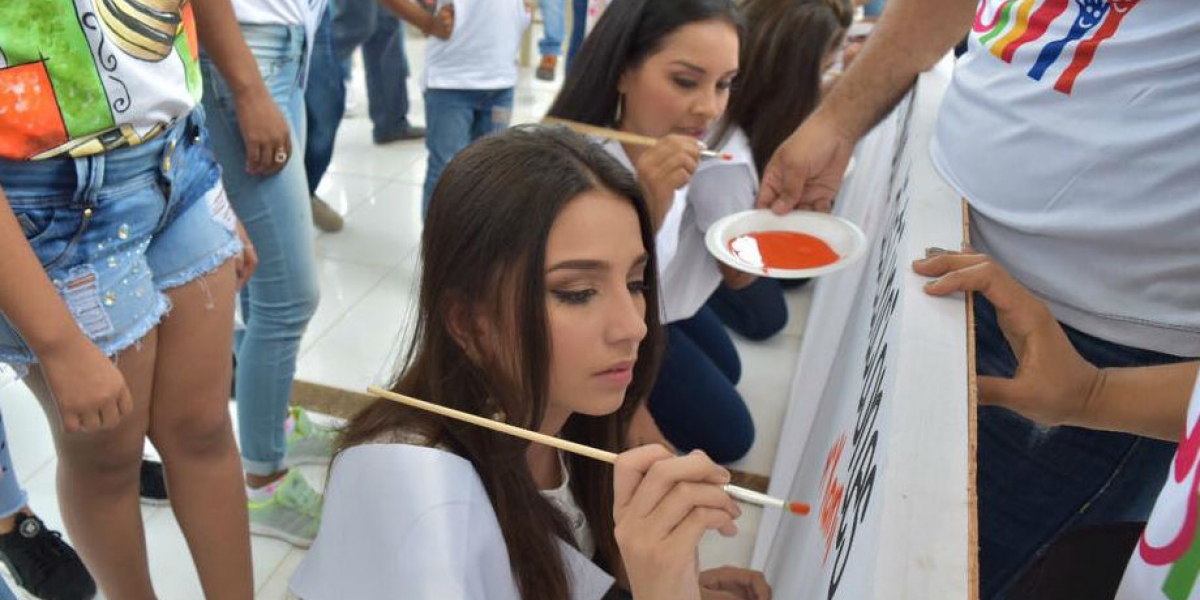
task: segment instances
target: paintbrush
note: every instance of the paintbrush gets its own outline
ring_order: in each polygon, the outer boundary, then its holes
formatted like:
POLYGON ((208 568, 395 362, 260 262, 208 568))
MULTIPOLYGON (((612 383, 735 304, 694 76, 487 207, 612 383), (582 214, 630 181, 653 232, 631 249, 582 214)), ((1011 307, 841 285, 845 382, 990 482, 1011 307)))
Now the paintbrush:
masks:
MULTIPOLYGON (((611 464, 616 462, 617 454, 522 428, 476 415, 399 394, 370 385, 367 391, 372 395, 408 406, 479 426, 611 464)), ((751 490, 730 484, 724 486, 724 490, 735 499, 747 503, 784 509, 801 516, 808 515, 812 509, 805 503, 785 501, 751 490)))
MULTIPOLYGON (((565 125, 579 134, 601 137, 635 145, 648 146, 653 146, 658 142, 657 138, 577 122, 553 117, 543 117, 542 123, 565 125)), ((733 154, 726 152, 719 152, 711 150, 701 150, 700 155, 704 158, 713 158, 728 161, 733 160, 733 154)))

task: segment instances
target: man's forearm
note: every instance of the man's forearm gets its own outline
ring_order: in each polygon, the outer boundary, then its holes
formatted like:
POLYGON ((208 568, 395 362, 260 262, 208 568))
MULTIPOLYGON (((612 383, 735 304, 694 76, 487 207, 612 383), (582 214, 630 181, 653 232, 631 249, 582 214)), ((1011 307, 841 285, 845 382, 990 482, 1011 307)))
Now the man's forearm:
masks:
POLYGON ((859 139, 878 123, 900 100, 914 82, 918 74, 934 65, 967 34, 973 22, 977 3, 973 0, 889 0, 887 7, 859 54, 817 110, 831 116, 843 131, 854 139, 859 139))
POLYGON ((432 29, 434 21, 434 17, 412 0, 379 0, 385 7, 403 20, 413 25, 426 34, 432 29))
POLYGON ((1110 431, 1121 431, 1171 441, 1178 441, 1184 432, 1189 404, 1196 382, 1199 362, 1147 367, 1106 369, 1102 371, 1104 379, 1085 405, 1078 421, 1072 425, 1110 431))

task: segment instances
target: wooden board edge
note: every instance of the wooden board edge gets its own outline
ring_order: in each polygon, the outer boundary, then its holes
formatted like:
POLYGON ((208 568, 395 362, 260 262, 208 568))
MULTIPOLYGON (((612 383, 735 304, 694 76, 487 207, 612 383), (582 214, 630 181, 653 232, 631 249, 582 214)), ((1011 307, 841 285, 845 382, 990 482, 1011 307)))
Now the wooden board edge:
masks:
MULTIPOLYGON (((977 461, 978 442, 977 431, 978 387, 976 365, 976 337, 973 295, 969 293, 966 298, 966 310, 968 393, 968 536, 967 544, 968 552, 968 596, 970 600, 979 600, 979 549, 978 526, 977 461)), ((962 236, 964 247, 970 247, 970 228, 969 205, 965 197, 962 201, 962 219, 963 227, 962 236)))

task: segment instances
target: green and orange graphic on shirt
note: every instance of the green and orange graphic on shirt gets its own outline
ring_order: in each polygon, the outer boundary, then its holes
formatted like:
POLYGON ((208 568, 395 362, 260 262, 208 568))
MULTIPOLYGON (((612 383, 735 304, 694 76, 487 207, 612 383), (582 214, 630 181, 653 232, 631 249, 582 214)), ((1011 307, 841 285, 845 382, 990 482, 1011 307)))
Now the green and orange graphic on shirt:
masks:
POLYGON ((1011 63, 1016 52, 1028 44, 1042 44, 1034 63, 1027 75, 1040 82, 1050 68, 1066 56, 1071 57, 1053 85, 1056 91, 1066 94, 1071 93, 1077 80, 1092 63, 1100 46, 1114 36, 1127 13, 1135 7, 1139 0, 1074 0, 1076 11, 1068 11, 1073 0, 1004 0, 988 21, 987 9, 991 3, 981 2, 975 19, 974 30, 979 36, 977 41, 999 59, 1011 63), (1060 38, 1047 41, 1043 39, 1053 22, 1061 18, 1069 19, 1070 25, 1066 34, 1060 38))
POLYGON ((1197 534, 1198 512, 1200 497, 1200 473, 1196 472, 1200 462, 1200 420, 1197 420, 1181 439, 1162 494, 1170 493, 1173 486, 1182 487, 1186 495, 1184 518, 1175 536, 1163 545, 1154 545, 1144 533, 1137 549, 1138 557, 1148 565, 1169 567, 1161 589, 1165 598, 1169 600, 1186 600, 1190 598, 1200 576, 1200 546, 1197 534))
POLYGON ((132 60, 147 63, 176 61, 193 99, 198 100, 201 92, 196 33, 189 0, 22 0, 0 2, 0 157, 17 160, 32 160, 61 155, 83 156, 138 143, 158 133, 167 123, 138 130, 124 117, 135 101, 125 75, 132 60))

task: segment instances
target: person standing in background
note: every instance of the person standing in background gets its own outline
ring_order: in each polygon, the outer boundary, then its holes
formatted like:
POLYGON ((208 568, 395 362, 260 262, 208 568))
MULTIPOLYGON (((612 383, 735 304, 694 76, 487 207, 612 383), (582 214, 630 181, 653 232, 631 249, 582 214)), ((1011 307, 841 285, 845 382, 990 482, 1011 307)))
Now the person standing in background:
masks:
POLYGON ((451 158, 474 140, 507 127, 511 118, 514 87, 518 80, 516 57, 522 34, 531 22, 531 7, 523 0, 438 0, 438 17, 450 13, 453 31, 447 39, 432 39, 427 45, 423 84, 428 132, 426 146, 429 152, 423 195, 423 206, 426 210, 440 174, 451 158))
POLYGON ((305 110, 307 130, 304 163, 310 197, 313 225, 323 232, 331 233, 339 231, 344 227, 344 219, 337 211, 317 195, 316 191, 330 164, 336 137, 345 110, 345 81, 342 75, 342 65, 337 61, 332 32, 332 2, 324 8, 314 36, 309 64, 309 77, 320 83, 305 87, 305 110))
POLYGON ((163 457, 175 516, 187 541, 206 597, 251 600, 254 591, 244 487, 227 406, 235 292, 252 274, 257 259, 228 203, 208 142, 198 61, 201 43, 237 92, 235 111, 248 125, 243 133, 251 160, 238 168, 269 169, 276 153, 291 153, 286 123, 272 102, 226 0, 156 1, 152 12, 145 2, 0 2, 0 254, 0 360, 16 368, 42 404, 56 445, 58 502, 72 540, 106 598, 154 598, 137 488, 143 443, 148 436, 163 457))
POLYGON ((425 129, 411 125, 407 115, 410 107, 407 86, 409 67, 403 48, 403 29, 397 16, 381 7, 381 0, 332 0, 332 31, 334 52, 338 65, 349 60, 355 50, 361 47, 368 95, 368 111, 373 124, 373 141, 377 144, 420 139, 425 135, 425 129))
POLYGON ((543 36, 539 43, 539 50, 542 58, 535 72, 535 78, 546 81, 553 81, 556 73, 558 58, 562 51, 562 44, 565 33, 565 0, 539 0, 539 8, 542 14, 544 31, 543 36))
MULTIPOLYGON (((316 195, 316 191, 330 163, 337 132, 344 114, 346 93, 344 65, 361 41, 354 41, 370 30, 360 22, 378 11, 375 0, 368 4, 355 0, 332 0, 316 31, 310 65, 310 78, 320 83, 307 87, 305 95, 308 135, 305 159, 314 225, 324 232, 339 232, 344 226, 343 216, 316 195)), ((378 33, 369 35, 368 43, 363 46, 371 111, 377 142, 388 141, 380 132, 404 131, 406 136, 396 139, 417 139, 425 133, 423 128, 409 126, 406 116, 408 109, 407 89, 404 83, 408 69, 403 47, 402 27, 396 27, 395 52, 377 45, 375 36, 385 37, 378 33), (393 102, 388 98, 397 98, 396 111, 383 111, 393 102), (388 83, 388 76, 402 83, 398 88, 388 83), (399 72, 389 74, 388 69, 402 67, 399 72), (371 96, 372 85, 377 91, 371 96)), ((452 26, 452 9, 447 9, 434 18, 432 7, 428 10, 410 0, 379 0, 389 10, 427 35, 446 39, 452 26)))

